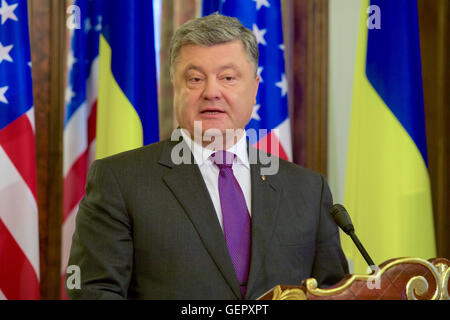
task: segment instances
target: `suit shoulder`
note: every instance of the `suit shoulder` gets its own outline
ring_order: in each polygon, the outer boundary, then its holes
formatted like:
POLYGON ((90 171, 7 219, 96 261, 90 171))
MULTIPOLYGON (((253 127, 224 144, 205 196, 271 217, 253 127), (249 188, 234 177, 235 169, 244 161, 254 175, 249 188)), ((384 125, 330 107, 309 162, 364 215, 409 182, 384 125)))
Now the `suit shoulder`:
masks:
POLYGON ((112 167, 120 166, 124 165, 129 166, 137 165, 143 162, 149 164, 158 162, 167 140, 163 140, 155 143, 109 156, 95 161, 97 165, 104 165, 112 167))
POLYGON ((288 176, 301 177, 305 178, 307 177, 311 179, 320 179, 323 175, 310 169, 305 168, 292 162, 287 161, 282 159, 280 159, 280 167, 279 174, 283 176, 288 176))
POLYGON ((322 174, 287 161, 280 159, 280 166, 279 171, 275 178, 280 186, 282 186, 288 197, 293 197, 291 198, 299 197, 305 199, 315 199, 319 201, 323 197, 332 199, 329 186, 326 178, 322 174))
POLYGON ((281 159, 280 160, 278 173, 274 177, 275 180, 277 180, 278 184, 285 186, 289 189, 299 190, 306 190, 315 191, 322 190, 327 183, 326 178, 322 174, 285 160, 281 159))

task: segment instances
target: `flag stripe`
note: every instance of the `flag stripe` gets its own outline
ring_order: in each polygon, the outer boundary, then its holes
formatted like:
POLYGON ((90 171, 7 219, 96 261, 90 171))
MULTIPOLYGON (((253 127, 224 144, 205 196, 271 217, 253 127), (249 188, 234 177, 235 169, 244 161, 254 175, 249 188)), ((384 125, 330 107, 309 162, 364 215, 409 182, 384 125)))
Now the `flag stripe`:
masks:
POLYGON ((100 50, 99 79, 99 96, 97 110, 98 111, 97 120, 96 157, 101 158, 142 146, 144 140, 143 125, 138 113, 122 90, 119 86, 111 70, 111 57, 112 53, 109 44, 101 34, 100 36, 100 50))
POLYGON ((89 149, 96 138, 96 133, 97 113, 97 101, 95 101, 90 111, 90 113, 88 119, 88 141, 89 149))
POLYGON ((34 134, 35 134, 35 117, 34 106, 28 110, 26 114, 30 123, 31 126, 34 134))
POLYGON ((85 106, 78 108, 69 121, 63 134, 64 143, 63 164, 63 175, 66 176, 74 165, 85 152, 92 147, 92 145, 96 138, 96 124, 97 102, 95 101, 87 120, 84 113, 86 110, 85 106))
POLYGON ((86 104, 84 104, 75 111, 67 124, 63 134, 63 142, 64 146, 63 159, 63 175, 66 176, 71 168, 80 156, 80 155, 84 153, 87 147, 88 138, 88 134, 87 130, 82 130, 86 128, 86 123, 87 119, 86 112, 86 104))
POLYGON ((76 214, 78 210, 78 206, 77 204, 67 216, 64 222, 62 232, 62 241, 61 274, 65 276, 65 272, 69 258, 71 245, 72 241, 72 236, 75 230, 75 226, 76 214))
POLYGON ((12 300, 18 300, 39 299, 39 281, 35 269, 30 263, 26 256, 9 231, 1 219, 0 220, 0 264, 2 267, 0 274, 0 288, 6 298, 12 300))
POLYGON ((11 123, 0 131, 0 144, 30 189, 36 200, 36 196, 35 155, 35 147, 33 127, 32 126, 27 115, 23 113, 23 115, 11 123))
POLYGON ((37 273, 39 273, 39 257, 38 234, 38 215, 36 202, 34 197, 30 190, 14 166, 5 152, 0 147, 0 168, 2 168, 2 179, 0 179, 0 217, 11 233, 22 250, 28 258, 30 262, 33 266, 37 273))
MULTIPOLYGON (((97 56, 93 61, 91 65, 91 69, 90 74, 86 81, 86 104, 88 107, 87 114, 92 114, 94 105, 96 105, 98 97, 98 85, 99 61, 99 57, 97 56)), ((96 41, 99 42, 98 38, 96 41)))
POLYGON ((262 138, 256 143, 255 147, 259 149, 267 152, 280 158, 287 160, 288 158, 286 152, 283 147, 279 140, 277 135, 275 134, 275 130, 273 130, 268 134, 266 135, 262 138), (274 150, 272 146, 277 146, 274 150), (278 148, 278 150, 275 149, 278 148))
POLYGON ((290 118, 287 118, 286 120, 282 122, 279 126, 275 128, 279 133, 278 140, 279 138, 281 148, 284 150, 286 156, 285 160, 289 160, 293 158, 292 153, 292 144, 291 129, 291 125, 290 118))
POLYGON ((64 179, 64 194, 63 217, 63 221, 64 223, 70 213, 78 204, 81 200, 84 195, 84 187, 86 183, 87 162, 87 158, 88 150, 86 149, 73 165, 67 174, 64 179))
MULTIPOLYGON (((138 115, 142 128, 143 140, 141 144, 146 145, 158 141, 159 137, 159 123, 157 97, 157 77, 154 41, 153 6, 152 1, 138 0, 128 2, 125 11, 123 1, 119 0, 108 0, 108 6, 104 7, 105 22, 107 26, 102 34, 111 51, 110 62, 108 66, 116 83, 138 115)), ((99 50, 106 49, 105 45, 99 50)))
POLYGON ((426 164, 428 164, 427 155, 424 112, 420 52, 420 46, 417 5, 417 1, 403 0, 390 1, 386 0, 372 0, 370 4, 379 6, 382 16, 382 22, 381 29, 373 29, 368 31, 366 74, 369 81, 380 96, 409 134, 419 149, 426 164))
POLYGON ((1 289, 0 290, 0 301, 5 300, 7 300, 6 296, 4 295, 1 289))
POLYGON ((88 164, 88 168, 94 162, 96 158, 95 159, 96 153, 96 139, 94 139, 89 146, 88 151, 88 159, 87 157, 88 164))

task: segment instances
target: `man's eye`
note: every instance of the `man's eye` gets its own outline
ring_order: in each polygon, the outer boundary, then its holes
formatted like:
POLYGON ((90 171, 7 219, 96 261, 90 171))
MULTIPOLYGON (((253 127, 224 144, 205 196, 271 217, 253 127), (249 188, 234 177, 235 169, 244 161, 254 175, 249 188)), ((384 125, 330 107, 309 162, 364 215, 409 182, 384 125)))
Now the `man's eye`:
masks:
POLYGON ((197 77, 192 77, 194 78, 190 78, 189 81, 193 83, 197 83, 201 81, 201 79, 197 77))
POLYGON ((231 81, 235 80, 235 78, 231 76, 227 76, 223 78, 227 81, 231 81))

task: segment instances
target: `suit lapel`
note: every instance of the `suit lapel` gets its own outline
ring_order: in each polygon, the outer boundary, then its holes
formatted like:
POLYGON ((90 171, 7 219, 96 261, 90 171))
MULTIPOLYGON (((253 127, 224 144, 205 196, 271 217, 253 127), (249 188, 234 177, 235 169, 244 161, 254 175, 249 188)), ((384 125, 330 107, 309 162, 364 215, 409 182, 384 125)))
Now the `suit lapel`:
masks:
POLYGON ((251 262, 249 275, 249 279, 247 287, 247 296, 251 295, 257 279, 260 268, 264 261, 268 246, 272 238, 276 223, 281 191, 281 187, 277 184, 274 176, 261 176, 261 164, 251 164, 252 212, 252 245, 251 262))
MULTIPOLYGON (((185 164, 175 165, 172 161, 170 156, 173 148, 177 142, 167 141, 159 163, 172 168, 172 169, 163 179, 183 207, 187 215, 191 221, 200 237, 206 249, 238 299, 241 296, 238 281, 228 251, 223 233, 215 213, 215 209, 204 181, 198 166, 195 164, 191 155, 191 164, 185 164)), ((184 150, 190 150, 185 148, 184 150)))

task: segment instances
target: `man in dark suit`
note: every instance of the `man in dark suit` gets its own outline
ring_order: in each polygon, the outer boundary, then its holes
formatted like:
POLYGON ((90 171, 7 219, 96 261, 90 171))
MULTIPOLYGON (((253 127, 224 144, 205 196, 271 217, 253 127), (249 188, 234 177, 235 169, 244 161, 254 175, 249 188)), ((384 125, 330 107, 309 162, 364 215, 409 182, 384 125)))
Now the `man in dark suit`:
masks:
POLYGON ((258 64, 258 47, 255 37, 235 19, 218 15, 212 15, 190 21, 177 30, 172 40, 170 53, 171 73, 174 89, 174 111, 180 127, 171 139, 94 162, 89 172, 85 196, 80 205, 69 263, 81 267, 81 289, 67 289, 69 298, 94 299, 255 299, 278 284, 300 284, 303 279, 314 276, 321 286, 335 284, 349 271, 340 244, 338 229, 328 212, 333 202, 327 183, 321 175, 258 151, 247 144, 244 128, 250 119, 260 80, 256 72, 258 64))

